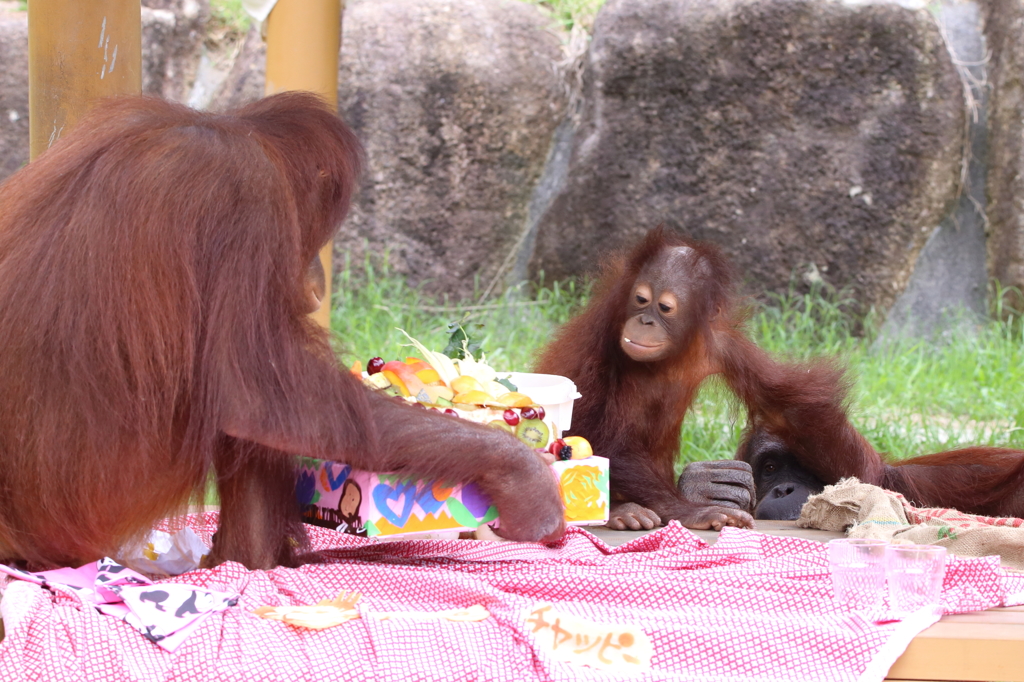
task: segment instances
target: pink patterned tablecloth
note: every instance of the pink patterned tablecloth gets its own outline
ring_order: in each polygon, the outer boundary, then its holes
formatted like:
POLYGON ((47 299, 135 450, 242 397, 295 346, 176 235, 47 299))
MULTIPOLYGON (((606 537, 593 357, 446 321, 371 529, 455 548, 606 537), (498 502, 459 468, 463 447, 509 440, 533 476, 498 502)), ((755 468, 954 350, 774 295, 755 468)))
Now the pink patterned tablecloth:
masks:
MULTIPOLYGON (((912 638, 934 621, 931 617, 881 623, 835 609, 823 544, 727 528, 713 547, 674 522, 666 528, 613 549, 582 529, 574 528, 555 546, 467 541, 419 541, 377 542, 309 526, 310 537, 323 563, 253 572, 231 562, 211 570, 198 570, 168 580, 241 595, 237 606, 209 617, 173 654, 158 647, 125 624, 82 604, 72 591, 51 590, 26 582, 8 579, 0 606, 7 634, 0 646, 0 680, 178 680, 217 681, 298 680, 611 680, 619 674, 560 660, 539 644, 528 614, 539 604, 550 604, 560 613, 598 623, 636 625, 649 637, 653 650, 649 670, 630 679, 675 680, 881 680, 912 638), (435 611, 483 604, 493 616, 478 622, 360 618, 326 630, 306 630, 251 615, 256 606, 301 605, 336 596, 342 589, 362 592, 360 608, 375 611, 435 611)), ((959 613, 1024 602, 1024 578, 1001 570, 997 558, 951 559, 944 585, 945 613, 959 613)), ((218 521, 214 511, 187 520, 207 542, 218 521)))

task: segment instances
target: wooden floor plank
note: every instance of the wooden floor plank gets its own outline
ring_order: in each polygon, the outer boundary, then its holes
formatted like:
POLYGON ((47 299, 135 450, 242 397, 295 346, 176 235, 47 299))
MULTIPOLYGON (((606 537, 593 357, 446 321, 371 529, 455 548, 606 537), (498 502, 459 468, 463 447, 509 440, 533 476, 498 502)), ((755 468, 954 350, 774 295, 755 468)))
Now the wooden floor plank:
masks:
POLYGON ((990 622, 968 622, 951 620, 960 616, 947 616, 917 636, 889 671, 889 679, 916 679, 1024 682, 1024 613, 998 610, 983 612, 990 622), (1012 616, 1016 621, 1007 623, 1005 616, 1012 616))
POLYGON ((956 624, 998 624, 1015 625, 1019 627, 1024 627, 1024 612, 1020 611, 1014 611, 1009 608, 1002 608, 1000 609, 962 614, 943 616, 942 622, 956 624))

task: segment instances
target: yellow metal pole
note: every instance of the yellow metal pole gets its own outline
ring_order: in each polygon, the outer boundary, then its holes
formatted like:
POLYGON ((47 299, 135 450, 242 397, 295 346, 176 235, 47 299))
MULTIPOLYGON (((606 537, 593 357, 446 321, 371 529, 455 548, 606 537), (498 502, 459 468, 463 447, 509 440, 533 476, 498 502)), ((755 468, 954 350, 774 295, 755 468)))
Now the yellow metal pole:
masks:
POLYGON ((72 127, 96 99, 109 96, 141 93, 141 0, 28 0, 29 35, 29 79, 30 157, 35 158, 72 127))
MULTIPOLYGON (((267 95, 290 90, 305 90, 320 94, 332 107, 337 108, 338 76, 338 63, 341 35, 342 0, 278 0, 268 17, 266 26, 267 46, 265 91, 267 95)), ((326 276, 326 295, 319 310, 312 316, 324 327, 330 326, 330 299, 332 280, 332 244, 327 244, 320 255, 326 276)))

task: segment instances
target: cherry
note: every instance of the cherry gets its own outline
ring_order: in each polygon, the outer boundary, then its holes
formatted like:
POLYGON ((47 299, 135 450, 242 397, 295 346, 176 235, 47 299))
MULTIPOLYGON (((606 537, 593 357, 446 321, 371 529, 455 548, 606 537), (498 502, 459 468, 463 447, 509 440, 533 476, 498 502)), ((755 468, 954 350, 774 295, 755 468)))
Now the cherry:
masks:
POLYGON ((380 357, 374 357, 368 361, 367 366, 367 372, 370 376, 380 372, 385 364, 384 360, 380 357))
POLYGON ((536 419, 542 420, 546 417, 546 412, 543 407, 538 405, 534 409, 536 413, 536 419))
POLYGON ((538 419, 538 413, 536 408, 531 406, 522 408, 521 413, 522 418, 527 420, 538 419))
POLYGON ((452 408, 448 408, 444 410, 444 414, 455 417, 459 416, 457 412, 453 409, 452 408))
POLYGON ((503 412, 502 416, 504 420, 508 425, 512 426, 516 426, 520 421, 520 417, 513 409, 507 409, 503 412))

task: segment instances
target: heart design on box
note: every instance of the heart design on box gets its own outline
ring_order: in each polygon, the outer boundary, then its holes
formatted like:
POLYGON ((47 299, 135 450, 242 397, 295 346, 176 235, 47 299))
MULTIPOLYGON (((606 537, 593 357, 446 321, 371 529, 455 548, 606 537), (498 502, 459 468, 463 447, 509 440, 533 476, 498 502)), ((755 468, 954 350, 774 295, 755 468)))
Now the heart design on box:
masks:
MULTIPOLYGON (((428 515, 433 515, 444 506, 444 500, 437 499, 433 486, 425 485, 417 492, 416 501, 420 508, 428 515)), ((444 499, 447 499, 447 494, 444 499)))
POLYGON ((405 482, 392 487, 386 484, 379 484, 374 487, 372 495, 376 509, 386 520, 398 527, 404 526, 410 515, 416 499, 416 488, 413 483, 405 482), (397 507, 402 511, 396 511, 397 507))

